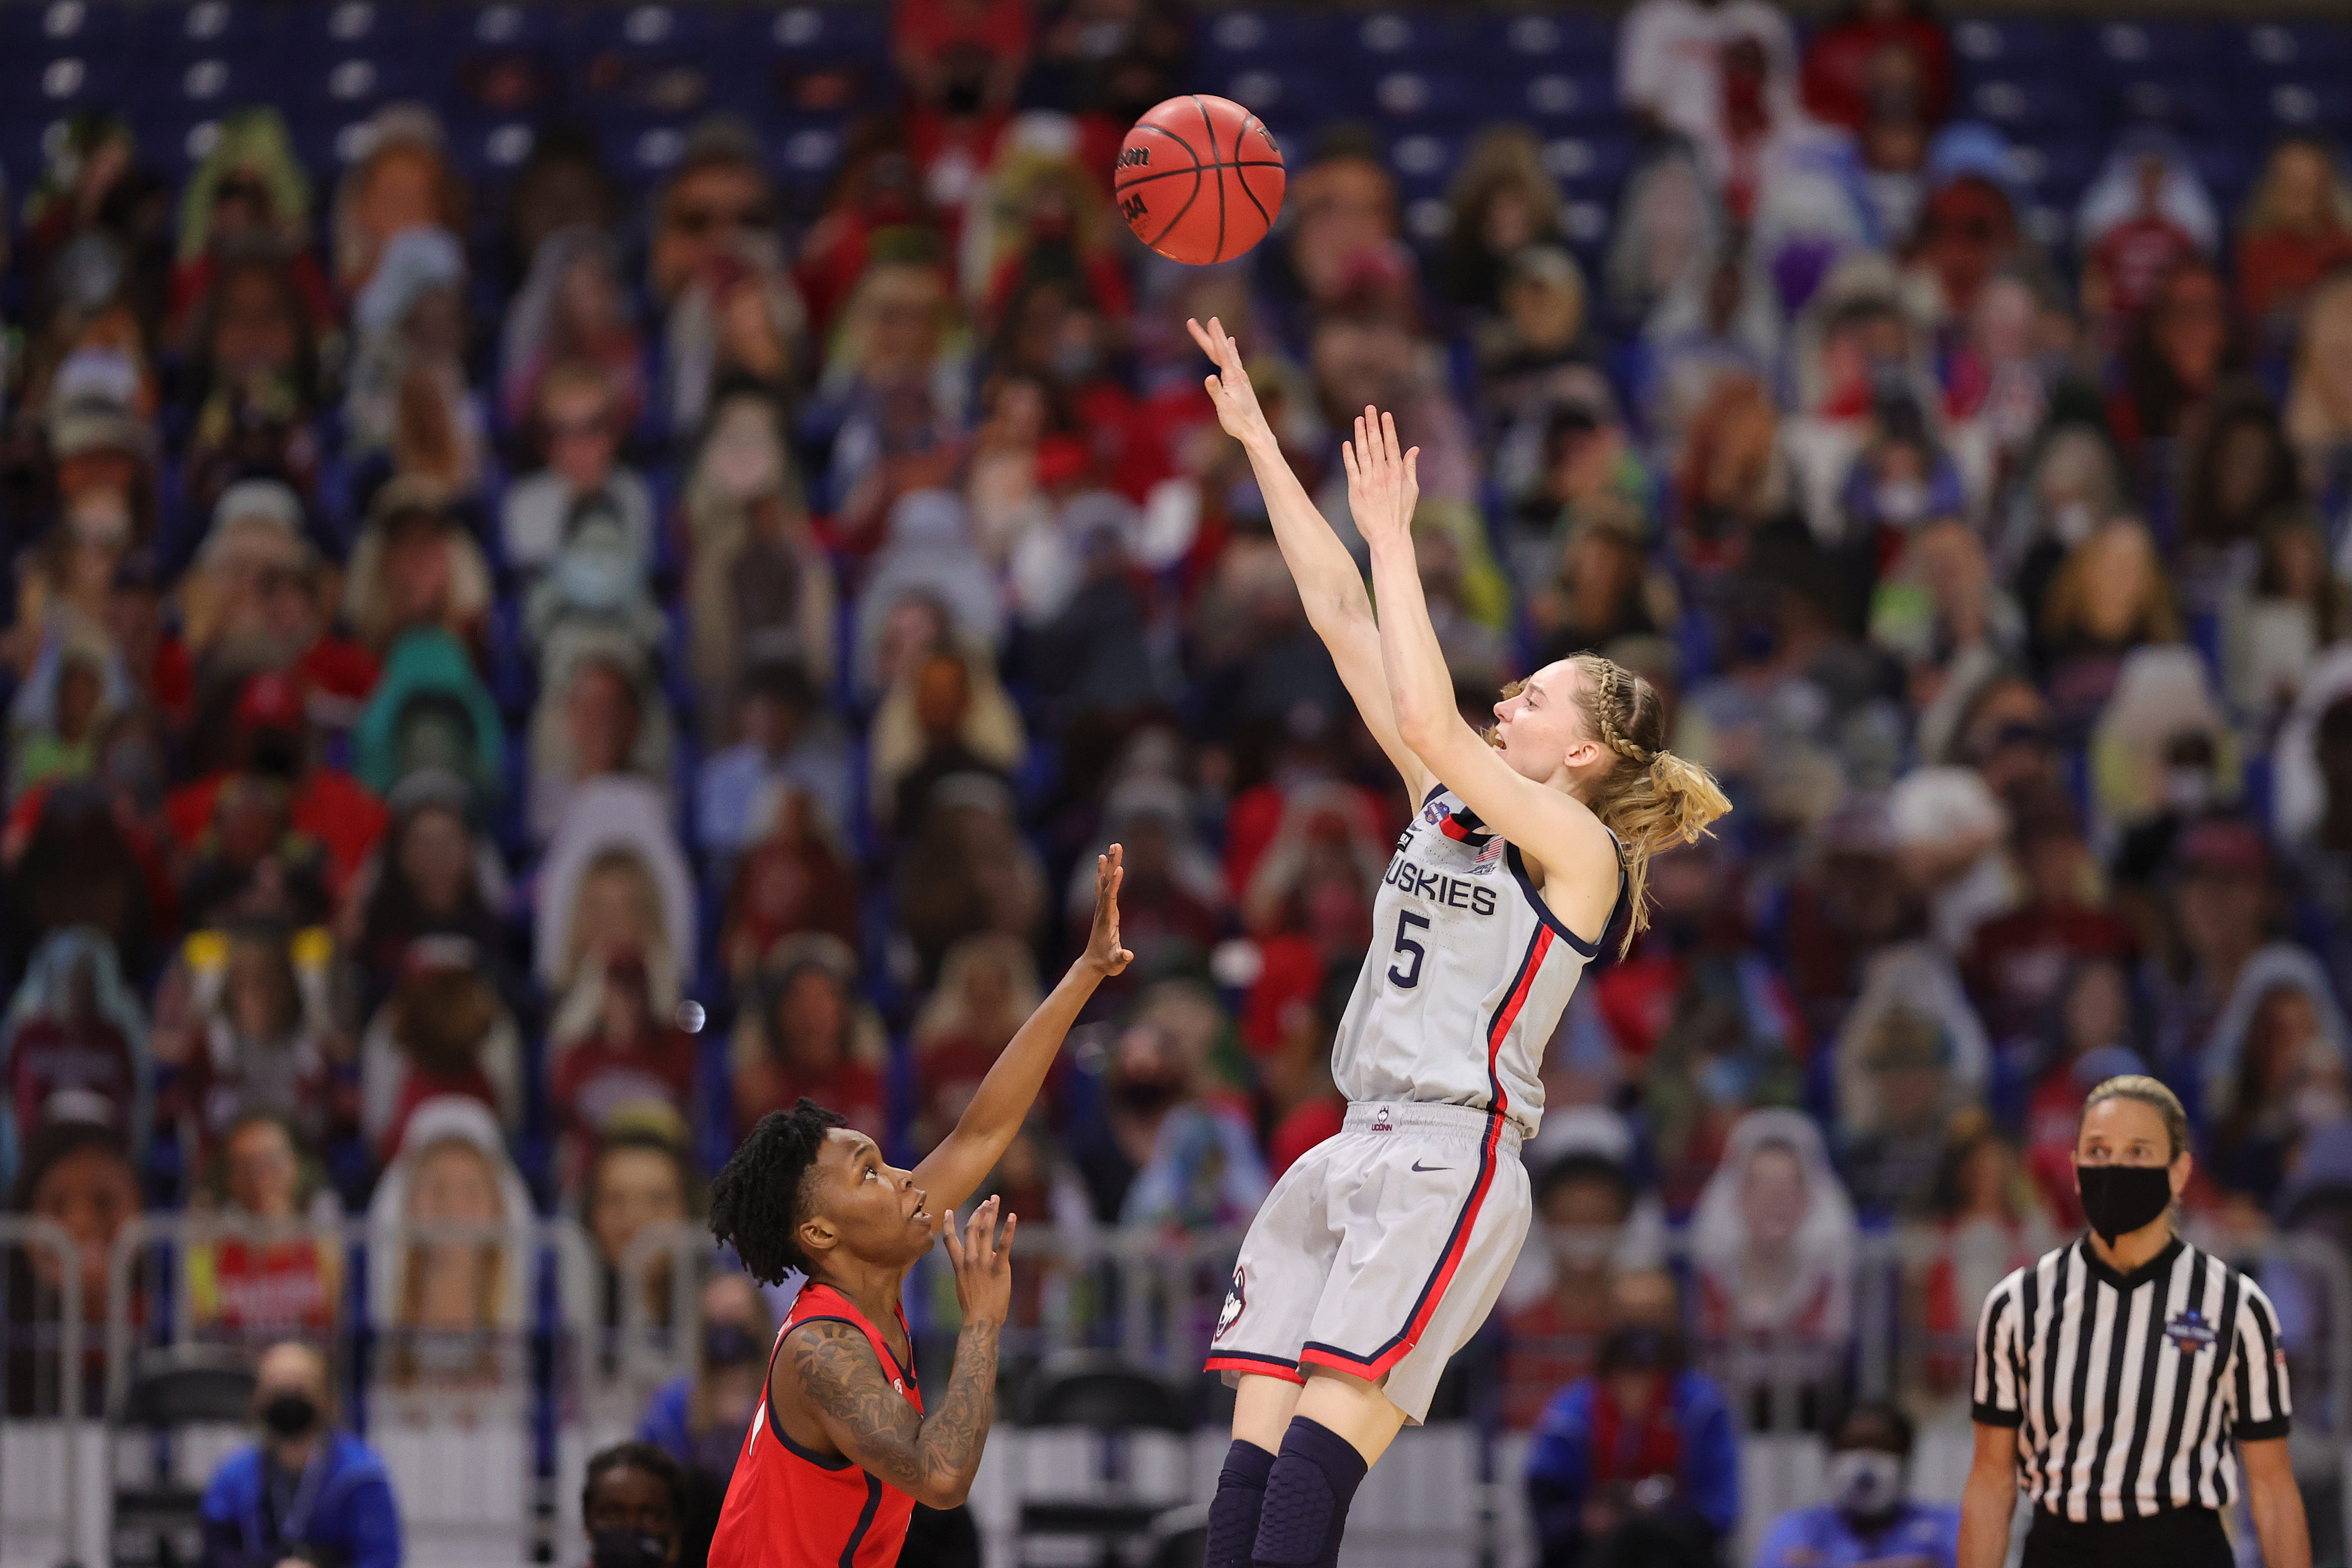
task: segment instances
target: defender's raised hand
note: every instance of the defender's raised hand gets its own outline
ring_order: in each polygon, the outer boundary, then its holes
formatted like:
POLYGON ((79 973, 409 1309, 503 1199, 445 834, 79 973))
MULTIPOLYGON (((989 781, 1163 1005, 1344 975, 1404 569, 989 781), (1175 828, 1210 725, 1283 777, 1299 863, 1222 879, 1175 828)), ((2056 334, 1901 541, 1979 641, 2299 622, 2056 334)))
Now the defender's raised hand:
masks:
POLYGON ((1106 853, 1097 857, 1096 905, 1088 944, 1083 962, 1105 977, 1118 975, 1135 956, 1121 944, 1118 894, 1123 880, 1123 847, 1114 843, 1106 853))
POLYGON ((1001 1325, 1010 1313, 1010 1248, 1017 1225, 1017 1215, 1006 1215, 1001 1241, 996 1235, 995 1223, 1001 1200, 992 1194, 977 1207, 961 1237, 951 1211, 944 1215, 944 1240, 953 1268, 960 1308, 965 1323, 1001 1325))
POLYGON ((1186 326, 1196 342, 1217 367, 1218 374, 1206 377, 1204 384, 1215 406, 1220 423, 1227 434, 1246 444, 1273 440, 1273 434, 1242 362, 1237 342, 1224 331, 1218 318, 1213 316, 1205 328, 1195 319, 1188 319, 1186 326))
POLYGON ((1361 535, 1371 544, 1407 539, 1418 495, 1417 470, 1418 447, 1402 450, 1392 415, 1383 414, 1369 404, 1354 423, 1353 439, 1343 444, 1343 459, 1348 476, 1350 512, 1361 535))

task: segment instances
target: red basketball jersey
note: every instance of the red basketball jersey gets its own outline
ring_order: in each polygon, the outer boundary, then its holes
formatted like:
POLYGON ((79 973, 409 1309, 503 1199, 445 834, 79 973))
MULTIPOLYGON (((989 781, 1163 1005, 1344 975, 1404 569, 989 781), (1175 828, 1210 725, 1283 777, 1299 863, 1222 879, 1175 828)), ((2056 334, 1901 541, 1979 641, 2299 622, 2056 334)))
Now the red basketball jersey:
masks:
MULTIPOLYGON (((756 1411, 731 1479, 708 1557, 712 1568, 895 1568, 908 1532, 915 1500, 843 1458, 824 1458, 795 1444, 782 1428, 765 1396, 756 1411)), ((774 1359, 787 1336, 804 1323, 827 1321, 847 1323, 865 1334, 886 1374, 919 1413, 922 1404, 914 1369, 899 1363, 881 1334, 845 1295, 827 1285, 811 1282, 795 1298, 776 1339, 768 1366, 772 1389, 774 1359)))

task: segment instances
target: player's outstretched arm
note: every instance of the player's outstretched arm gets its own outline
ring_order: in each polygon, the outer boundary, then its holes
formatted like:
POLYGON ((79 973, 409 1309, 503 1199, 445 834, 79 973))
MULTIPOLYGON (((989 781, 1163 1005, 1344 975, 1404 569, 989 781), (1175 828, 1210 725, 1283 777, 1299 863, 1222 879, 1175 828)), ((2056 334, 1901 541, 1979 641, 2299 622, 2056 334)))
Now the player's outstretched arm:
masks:
POLYGON ((925 1415, 888 1382, 863 1332, 846 1322, 817 1320, 791 1333, 788 1370, 839 1452, 871 1474, 930 1508, 950 1509, 964 1502, 976 1472, 993 1411, 1000 1333, 1010 1306, 1009 1252, 1018 1216, 1007 1216, 1001 1241, 994 1236, 997 1198, 984 1201, 960 1239, 951 1210, 944 1215, 946 1243, 954 1268, 962 1320, 950 1385, 937 1407, 925 1415))
POLYGON ((1417 809, 1430 780, 1421 762, 1402 742, 1382 668, 1379 634, 1369 596, 1355 561, 1327 522, 1286 460, 1244 368, 1237 344, 1213 316, 1206 326, 1188 319, 1188 330, 1219 371, 1204 382, 1224 430, 1243 444, 1254 469, 1280 550, 1298 588, 1309 622, 1330 653, 1344 683, 1375 740, 1399 770, 1417 809))
POLYGON ((1617 854, 1606 830, 1581 801, 1515 772, 1463 718, 1455 701, 1453 682, 1427 609, 1410 529, 1417 497, 1417 448, 1402 448, 1392 417, 1367 405, 1342 453, 1349 475, 1351 515, 1371 548, 1374 588, 1380 602, 1379 644, 1402 739, 1428 773, 1455 793, 1496 832, 1549 867, 1599 889, 1603 914, 1614 899, 1617 854))
POLYGON ((1010 1041, 990 1069, 953 1131, 916 1167, 911 1181, 927 1194, 933 1213, 942 1217, 962 1204, 987 1176, 1020 1129, 1071 1026, 1102 979, 1121 973, 1134 956, 1120 942, 1118 893, 1123 879, 1123 847, 1115 844, 1097 858, 1096 908, 1087 949, 1010 1041))

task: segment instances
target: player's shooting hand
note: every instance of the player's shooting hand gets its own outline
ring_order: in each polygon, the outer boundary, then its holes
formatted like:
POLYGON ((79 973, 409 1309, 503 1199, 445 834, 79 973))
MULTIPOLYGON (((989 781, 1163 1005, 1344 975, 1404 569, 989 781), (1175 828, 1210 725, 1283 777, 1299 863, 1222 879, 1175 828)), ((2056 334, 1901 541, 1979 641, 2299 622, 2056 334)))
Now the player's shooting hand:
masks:
POLYGON ((1393 416, 1369 405, 1354 423, 1353 439, 1343 443, 1343 460, 1348 476, 1350 512, 1360 533, 1370 544, 1407 540, 1418 494, 1417 471, 1418 447, 1401 449, 1393 416))
POLYGON ((1220 320, 1213 316, 1205 329, 1197 320, 1188 318, 1187 326, 1193 339, 1219 371, 1203 383, 1214 405, 1222 427, 1232 437, 1245 443, 1272 439, 1272 433, 1242 361, 1236 342, 1223 331, 1220 320))
POLYGON ((1006 1215, 1001 1238, 997 1236, 995 1223, 1001 1199, 992 1195, 978 1206, 960 1237, 952 1211, 943 1216, 944 1239, 953 1267, 959 1303, 964 1321, 1002 1324, 1009 1314, 1011 1300, 1010 1250, 1018 1215, 1006 1215))
POLYGON ((1113 976, 1122 973, 1135 956, 1121 944, 1118 894, 1123 880, 1123 847, 1115 843, 1097 858, 1095 912, 1085 962, 1103 976, 1113 976))

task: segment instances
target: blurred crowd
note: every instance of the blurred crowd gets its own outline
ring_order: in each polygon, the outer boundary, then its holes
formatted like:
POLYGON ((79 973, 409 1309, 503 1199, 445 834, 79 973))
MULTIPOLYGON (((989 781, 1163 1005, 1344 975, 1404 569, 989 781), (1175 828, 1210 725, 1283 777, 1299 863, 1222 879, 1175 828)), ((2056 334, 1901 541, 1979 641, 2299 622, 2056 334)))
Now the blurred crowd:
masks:
MULTIPOLYGON (((385 106, 320 169, 268 106, 239 108, 176 187, 113 112, 61 121, 10 225, 0 504, 6 722, 0 1185, 83 1242, 84 1310, 98 1318, 109 1239, 142 1208, 326 1226, 341 1215, 509 1227, 573 1215, 605 1268, 609 1322, 634 1240, 695 1214, 699 1180, 761 1113, 812 1096, 910 1163, 942 1134, 1087 926, 1094 852, 1123 842, 1128 974, 1107 984, 994 1185, 1058 1233, 1210 1237, 1247 1220, 1275 1176, 1340 1122, 1327 1056, 1406 802, 1308 628, 1240 452, 1216 430, 1186 317, 1233 331, 1293 463, 1350 542, 1337 445, 1349 412, 1376 402, 1423 452, 1418 559, 1465 715, 1540 660, 1598 649, 1665 695, 1675 750, 1715 770, 1738 806, 1714 837, 1656 862, 1651 931, 1583 984, 1547 1059, 1538 1228, 1491 1331, 1509 1420, 1549 1423, 1606 1341, 1654 1371, 1696 1347, 1811 1346, 1820 1388, 1843 1376, 1858 1246, 1889 1225, 1941 1235, 1909 1307, 1948 1347, 1912 1370, 1914 1408, 1955 1409, 1977 1301, 2080 1221, 2068 1159, 2084 1091, 2116 1071, 2154 1072, 2189 1104, 2200 1141, 2190 1215, 2220 1234, 2352 1229, 2352 187, 2332 146, 2283 140, 2233 212, 2162 129, 2130 128, 2058 231, 2029 223, 2010 147, 1956 110, 1947 27, 1910 0, 1859 0, 1803 35, 1769 0, 1640 0, 1617 26, 1615 98, 1640 156, 1598 231, 1579 230, 1538 135, 1512 122, 1477 132, 1435 224, 1413 222, 1376 129, 1336 121, 1291 137, 1281 224, 1241 261, 1180 268, 1134 243, 1108 195, 1124 127, 1181 87, 1203 20, 1164 0, 902 0, 890 14, 888 112, 856 121, 819 196, 793 201, 750 127, 707 119, 643 193, 551 108, 509 177, 467 181, 433 109, 385 106)), ((416 1241, 371 1268, 362 1304, 320 1237, 187 1248, 173 1309, 223 1337, 331 1336, 356 1312, 402 1339, 377 1375, 434 1387, 496 1374, 448 1331, 518 1326, 535 1310, 511 1248, 416 1241)), ((645 1417, 695 1486, 724 1486, 774 1309, 723 1270, 703 1287, 701 1369, 645 1417)), ((25 1254, 7 1281, 12 1323, 56 1310, 58 1265, 25 1254)))

